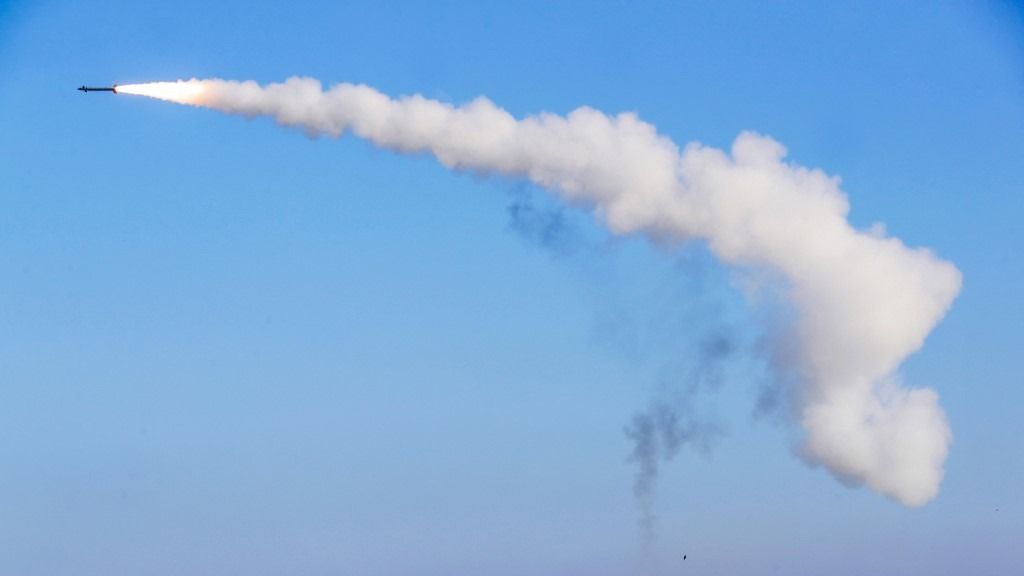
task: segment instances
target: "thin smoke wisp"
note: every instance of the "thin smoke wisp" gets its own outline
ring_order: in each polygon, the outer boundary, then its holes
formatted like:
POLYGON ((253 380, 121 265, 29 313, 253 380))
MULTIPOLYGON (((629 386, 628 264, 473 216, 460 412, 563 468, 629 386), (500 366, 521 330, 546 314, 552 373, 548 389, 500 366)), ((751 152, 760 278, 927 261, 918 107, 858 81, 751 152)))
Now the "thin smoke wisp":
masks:
POLYGON ((654 496, 661 464, 669 462, 685 447, 693 448, 703 455, 710 455, 713 446, 724 431, 712 420, 699 414, 695 406, 695 398, 704 390, 713 390, 721 385, 723 365, 733 353, 734 344, 727 336, 719 334, 706 339, 701 343, 696 361, 681 383, 670 383, 663 385, 646 409, 636 413, 626 430, 626 434, 634 445, 629 458, 637 467, 633 490, 641 511, 640 527, 647 543, 653 542, 655 531, 654 496))

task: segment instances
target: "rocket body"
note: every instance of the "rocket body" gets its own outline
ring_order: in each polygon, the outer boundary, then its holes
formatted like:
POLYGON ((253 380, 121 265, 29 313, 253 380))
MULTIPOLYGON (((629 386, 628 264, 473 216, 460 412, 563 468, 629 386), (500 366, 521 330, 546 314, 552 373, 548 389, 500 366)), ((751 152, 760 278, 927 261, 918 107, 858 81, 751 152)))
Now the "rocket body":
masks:
POLYGON ((108 92, 117 93, 117 85, 109 87, 91 87, 82 85, 77 90, 84 92, 108 92))

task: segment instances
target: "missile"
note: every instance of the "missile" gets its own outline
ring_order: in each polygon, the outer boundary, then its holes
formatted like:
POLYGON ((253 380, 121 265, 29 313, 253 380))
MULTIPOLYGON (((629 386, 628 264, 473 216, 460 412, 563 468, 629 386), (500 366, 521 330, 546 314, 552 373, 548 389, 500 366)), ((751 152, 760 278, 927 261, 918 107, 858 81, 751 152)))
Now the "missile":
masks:
POLYGON ((84 92, 94 92, 96 91, 117 93, 117 86, 116 84, 110 87, 98 87, 80 86, 77 90, 84 92))

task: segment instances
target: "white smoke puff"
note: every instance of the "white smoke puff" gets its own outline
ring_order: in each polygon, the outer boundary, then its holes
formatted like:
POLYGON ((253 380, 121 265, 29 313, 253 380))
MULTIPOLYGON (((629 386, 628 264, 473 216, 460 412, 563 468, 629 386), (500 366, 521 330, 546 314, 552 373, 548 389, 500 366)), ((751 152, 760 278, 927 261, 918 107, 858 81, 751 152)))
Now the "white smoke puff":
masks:
POLYGON ((918 350, 960 290, 960 271, 926 250, 908 248, 878 225, 864 232, 853 229, 847 219, 849 205, 836 177, 785 162, 786 148, 769 137, 743 132, 734 142, 731 153, 691 143, 683 151, 634 114, 607 115, 583 106, 564 117, 547 113, 518 119, 482 97, 460 107, 416 96, 393 99, 365 85, 340 84, 326 91, 316 79, 293 78, 263 87, 251 81, 200 80, 121 86, 118 92, 141 94, 248 116, 269 116, 314 135, 340 136, 348 130, 380 147, 407 153, 430 153, 450 169, 526 178, 559 194, 568 201, 591 206, 615 233, 641 232, 660 239, 704 238, 717 257, 732 265, 770 269, 786 281, 785 290, 796 311, 792 334, 798 350, 785 369, 799 376, 798 415, 805 434, 803 454, 847 483, 863 483, 910 506, 922 505, 938 493, 951 435, 934 390, 901 388, 895 371, 906 357, 918 350))

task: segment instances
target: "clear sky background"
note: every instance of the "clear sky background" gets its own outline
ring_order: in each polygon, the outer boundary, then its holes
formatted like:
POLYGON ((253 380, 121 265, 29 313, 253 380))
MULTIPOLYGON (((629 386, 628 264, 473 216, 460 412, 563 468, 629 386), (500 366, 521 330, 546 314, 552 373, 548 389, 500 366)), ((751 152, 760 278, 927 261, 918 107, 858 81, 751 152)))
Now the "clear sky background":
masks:
POLYGON ((1024 11, 1008 3, 740 3, 524 2, 407 3, 109 2, 55 1, 0 3, 0 574, 273 575, 1003 574, 1019 571, 1024 529, 1024 379, 1021 375, 1024 189, 1024 11), (428 158, 394 156, 352 138, 314 140, 274 125, 141 98, 78 93, 76 86, 202 77, 279 81, 294 75, 368 84, 392 95, 417 93, 459 104, 482 94, 519 116, 588 105, 610 113, 633 110, 679 144, 696 141, 725 148, 742 129, 768 133, 788 146, 791 160, 841 176, 859 228, 879 220, 910 245, 931 247, 964 273, 964 289, 947 317, 901 371, 908 384, 936 388, 955 436, 941 494, 924 508, 909 509, 868 490, 846 487, 792 454, 799 431, 779 417, 753 415, 766 375, 755 352, 766 314, 746 304, 733 276, 697 246, 668 249, 635 238, 613 239, 585 213, 560 207, 541 191, 518 183, 449 173, 428 158), (728 432, 709 458, 685 451, 663 469, 657 488, 657 538, 647 543, 638 528, 625 426, 657 389, 685 378, 701 340, 725 332, 740 345, 720 390, 700 402, 728 432))

